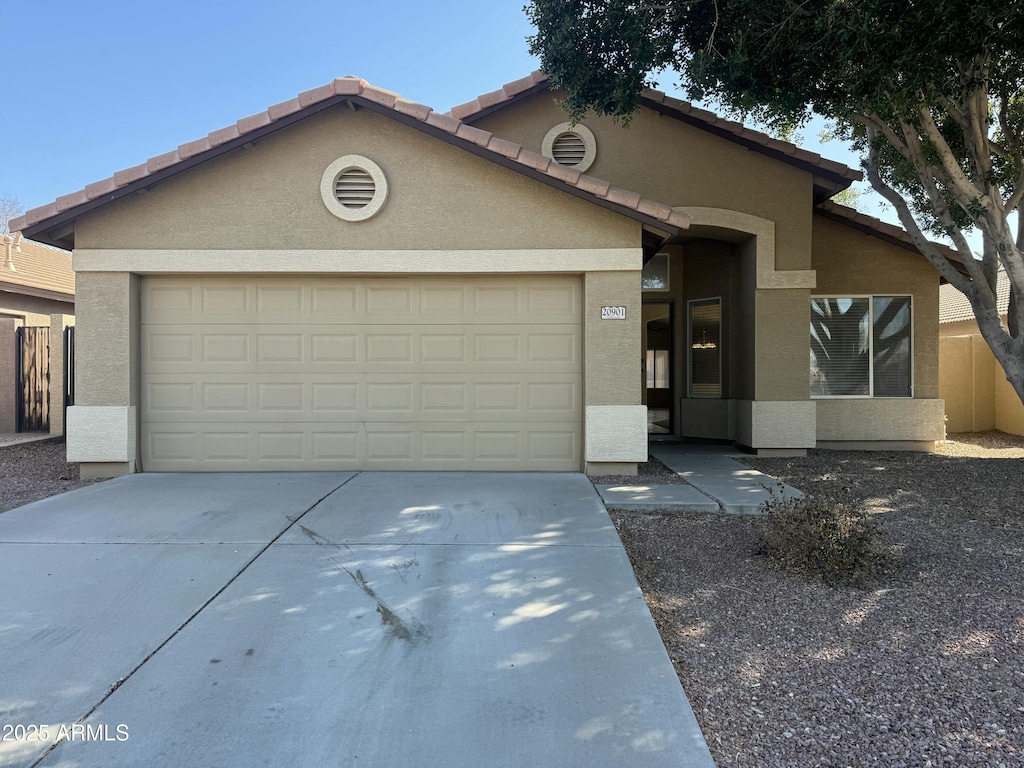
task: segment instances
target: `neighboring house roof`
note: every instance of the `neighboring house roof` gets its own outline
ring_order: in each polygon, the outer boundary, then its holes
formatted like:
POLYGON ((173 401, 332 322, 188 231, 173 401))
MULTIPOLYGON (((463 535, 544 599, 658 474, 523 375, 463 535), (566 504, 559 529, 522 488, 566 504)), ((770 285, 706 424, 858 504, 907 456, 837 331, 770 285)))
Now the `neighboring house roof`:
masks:
POLYGON ((0 248, 0 290, 8 292, 73 301, 75 293, 75 282, 70 253, 39 243, 14 237, 4 236, 0 248), (8 261, 8 246, 10 246, 10 260, 8 261))
POLYGON ((300 94, 295 98, 270 107, 267 111, 253 115, 131 168, 117 172, 112 177, 86 186, 83 190, 59 197, 55 202, 28 211, 25 215, 10 222, 11 229, 21 229, 27 235, 56 244, 73 245, 73 221, 78 216, 157 183, 330 107, 344 103, 371 110, 561 190, 640 221, 670 235, 689 227, 689 217, 667 206, 555 162, 549 158, 467 124, 453 116, 433 111, 430 107, 403 99, 394 93, 377 88, 356 77, 346 77, 300 94))
MULTIPOLYGON (((863 178, 863 174, 859 171, 758 131, 748 128, 737 122, 725 119, 713 113, 655 90, 644 90, 641 95, 641 105, 727 139, 791 165, 796 166, 815 175, 815 184, 819 200, 829 197, 863 178)), ((452 108, 449 114, 467 123, 472 123, 512 103, 549 88, 548 77, 542 72, 537 71, 526 77, 507 84, 500 89, 484 94, 469 102, 452 108)))
MULTIPOLYGON (((974 313, 967 296, 949 284, 940 286, 939 303, 939 323, 944 324, 976 319, 974 313)), ((1010 287, 1010 282, 1005 272, 999 272, 997 276, 996 296, 999 315, 1005 317, 1008 311, 1010 287)))

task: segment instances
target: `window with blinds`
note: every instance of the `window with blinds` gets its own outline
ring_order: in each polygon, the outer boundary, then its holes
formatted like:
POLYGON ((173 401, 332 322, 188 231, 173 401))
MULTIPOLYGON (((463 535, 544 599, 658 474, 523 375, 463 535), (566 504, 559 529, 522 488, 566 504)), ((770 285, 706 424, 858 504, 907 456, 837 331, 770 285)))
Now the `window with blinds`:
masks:
POLYGON ((912 305, 910 296, 884 296, 852 297, 816 297, 811 300, 810 327, 810 388, 812 397, 912 397, 912 305))
POLYGON ((689 350, 688 349, 689 365, 688 396, 697 398, 701 397, 716 398, 722 396, 721 373, 721 300, 717 298, 696 300, 688 302, 689 350))

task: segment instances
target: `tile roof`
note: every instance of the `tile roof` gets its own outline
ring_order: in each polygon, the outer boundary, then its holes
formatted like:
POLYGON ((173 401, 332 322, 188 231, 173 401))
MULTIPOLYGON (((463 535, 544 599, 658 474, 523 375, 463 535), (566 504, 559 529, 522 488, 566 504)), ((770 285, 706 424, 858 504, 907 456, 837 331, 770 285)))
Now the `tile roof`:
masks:
MULTIPOLYGON (((950 284, 940 285, 939 302, 939 323, 943 324, 976 319, 969 301, 965 295, 950 284)), ((1010 287, 1009 279, 1004 271, 997 274, 996 294, 998 311, 1001 316, 1005 316, 1008 310, 1010 287)))
POLYGON ((31 289, 66 295, 73 302, 75 291, 75 279, 72 269, 70 253, 39 243, 23 239, 15 246, 15 238, 4 236, 0 242, 0 288, 5 291, 18 292, 18 288, 26 288, 30 294, 35 293, 31 289), (11 245, 11 263, 14 267, 13 271, 9 268, 7 260, 7 244, 11 245))
MULTIPOLYGON (((826 201, 815 207, 815 212, 855 227, 860 230, 917 253, 919 252, 911 237, 902 227, 888 223, 852 208, 830 201, 826 201)), ((952 248, 942 243, 931 243, 961 272, 966 273, 958 253, 952 248)))
POLYGON ((59 197, 50 204, 32 209, 8 224, 12 230, 28 230, 27 234, 35 236, 49 226, 64 222, 141 187, 157 182, 275 129, 291 123, 320 108, 350 101, 396 119, 519 172, 652 225, 661 225, 672 234, 689 226, 689 217, 661 203, 644 198, 568 167, 559 165, 549 158, 472 126, 449 114, 435 112, 429 107, 409 101, 354 77, 344 77, 302 93, 297 96, 177 148, 70 194, 59 197))
MULTIPOLYGON (((688 102, 671 97, 660 91, 648 89, 641 93, 641 103, 659 111, 668 113, 791 163, 805 166, 811 169, 838 177, 849 182, 861 180, 863 176, 862 172, 761 132, 748 128, 737 122, 725 119, 712 112, 694 106, 688 102)), ((543 72, 535 71, 528 76, 507 84, 500 89, 482 95, 470 101, 452 108, 449 114, 466 122, 471 122, 504 106, 516 99, 546 89, 548 85, 548 78, 543 72)))

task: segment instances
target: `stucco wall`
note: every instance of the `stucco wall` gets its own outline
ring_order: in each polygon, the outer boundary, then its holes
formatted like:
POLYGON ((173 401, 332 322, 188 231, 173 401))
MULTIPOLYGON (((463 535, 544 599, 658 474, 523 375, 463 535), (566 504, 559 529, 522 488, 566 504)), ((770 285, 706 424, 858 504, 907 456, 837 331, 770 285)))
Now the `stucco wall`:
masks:
POLYGON ((640 339, 642 318, 639 271, 590 272, 585 275, 585 309, 584 322, 585 344, 585 401, 588 406, 619 405, 639 405, 641 401, 640 339), (601 320, 602 306, 624 306, 626 311, 625 319, 601 320))
POLYGON ((0 433, 16 431, 17 425, 17 347, 16 338, 17 328, 22 326, 22 322, 18 319, 7 317, 0 317, 0 433))
MULTIPOLYGON (((918 399, 938 398, 938 273, 922 256, 817 215, 814 221, 814 266, 817 276, 817 287, 810 292, 816 295, 911 295, 913 308, 914 382, 914 397, 918 399)), ((803 334, 808 333, 806 321, 803 334)))
POLYGON ((149 192, 127 198, 77 220, 75 249, 318 249, 322 250, 564 248, 638 246, 640 224, 464 151, 375 113, 339 107, 318 115, 158 185, 149 192), (338 157, 350 154, 362 155, 380 164, 389 184, 389 198, 381 211, 367 222, 344 222, 330 213, 320 198, 320 181, 326 167, 338 157))
POLYGON ((64 301, 27 295, 0 290, 0 316, 12 316, 25 318, 29 326, 46 325, 46 321, 41 321, 41 318, 54 314, 64 314, 73 315, 75 310, 74 301, 64 301))
MULTIPOLYGON (((698 206, 741 211, 775 221, 777 229, 777 265, 779 269, 807 269, 810 264, 813 178, 810 174, 675 119, 641 107, 626 128, 610 119, 589 114, 583 122, 594 134, 597 143, 596 160, 586 173, 675 207, 698 206)), ((560 94, 545 91, 524 99, 513 108, 501 110, 473 124, 539 152, 546 131, 568 118, 556 101, 560 94)))
POLYGON ((959 336, 943 336, 940 340, 940 395, 945 403, 946 424, 947 432, 977 432, 995 429, 1005 432, 1024 435, 1024 406, 1010 384, 1006 381, 1005 374, 980 334, 975 333, 959 336))
POLYGON ((78 297, 76 323, 76 404, 86 406, 132 406, 137 404, 137 277, 127 273, 99 272, 88 272, 77 275, 78 297))

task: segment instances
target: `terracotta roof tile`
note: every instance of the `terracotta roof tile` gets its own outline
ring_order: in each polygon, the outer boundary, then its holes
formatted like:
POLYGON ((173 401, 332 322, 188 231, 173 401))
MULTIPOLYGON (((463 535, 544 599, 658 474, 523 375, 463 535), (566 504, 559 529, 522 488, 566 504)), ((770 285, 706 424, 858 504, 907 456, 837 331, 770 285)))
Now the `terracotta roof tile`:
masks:
MULTIPOLYGON (((453 142, 467 142, 477 148, 475 152, 492 153, 493 160, 524 166, 519 170, 533 174, 540 173, 552 183, 559 182, 594 197, 596 201, 620 207, 626 215, 641 215, 650 223, 661 222, 671 229, 688 227, 689 218, 660 203, 642 198, 638 193, 612 187, 608 182, 582 174, 576 169, 559 165, 549 158, 461 121, 454 115, 435 112, 429 107, 402 99, 392 92, 373 87, 355 77, 337 78, 328 85, 305 91, 296 98, 271 106, 267 111, 243 118, 232 125, 213 131, 206 137, 182 145, 176 150, 152 158, 147 163, 117 172, 113 177, 87 186, 85 190, 64 196, 55 203, 31 210, 21 217, 11 221, 12 228, 22 229, 41 223, 63 211, 110 194, 187 159, 197 157, 223 144, 270 125, 274 121, 336 95, 359 97, 448 134, 453 142)), ((534 73, 485 96, 484 102, 499 103, 546 81, 542 73, 534 73)))
POLYGON ((541 83, 546 82, 546 77, 539 71, 533 71, 530 75, 511 82, 504 85, 501 90, 510 98, 511 98, 541 83))
MULTIPOLYGON (((940 285, 939 298, 939 323, 943 324, 976 319, 968 297, 950 284, 940 285)), ((997 308, 1000 315, 1005 317, 1008 311, 1010 287, 1009 279, 1005 272, 1000 272, 997 276, 996 292, 997 308)))
MULTIPOLYGON (((723 118, 710 111, 696 107, 690 103, 667 95, 662 91, 647 89, 641 95, 643 99, 705 123, 710 126, 731 133, 738 139, 749 142, 789 157, 795 161, 818 167, 827 172, 853 181, 862 179, 862 173, 843 164, 823 158, 816 153, 802 149, 791 143, 776 139, 762 132, 748 128, 739 123, 723 118)), ((510 101, 517 95, 536 85, 546 83, 548 78, 541 72, 534 72, 529 76, 508 84, 501 89, 484 95, 451 109, 449 114, 461 120, 470 120, 480 112, 503 102, 510 101), (495 95, 503 92, 506 98, 499 99, 495 95)))
POLYGON ((333 83, 305 91, 298 95, 298 103, 304 108, 312 104, 317 103, 333 96, 334 95, 333 83))
POLYGON ((449 133, 454 133, 458 128, 461 122, 452 116, 432 111, 428 116, 426 122, 428 124, 441 129, 449 133))
POLYGON ((133 167, 116 172, 113 177, 116 186, 121 187, 145 177, 149 172, 146 164, 144 163, 133 167))
POLYGON ((552 176, 562 181, 571 185, 577 185, 582 174, 578 169, 566 166, 563 166, 553 161, 548 167, 547 171, 548 175, 552 176))
POLYGON ((457 129, 455 135, 466 140, 471 141, 481 147, 486 147, 493 134, 489 132, 464 124, 460 124, 457 129))
POLYGON ((393 108, 397 100, 397 95, 392 92, 366 85, 363 89, 360 95, 364 98, 382 105, 389 108, 393 108))
POLYGON ((239 135, 252 131, 270 124, 272 121, 268 112, 264 111, 241 119, 236 122, 236 127, 239 135))
POLYGON ((73 301, 75 290, 74 274, 71 267, 71 253, 29 240, 21 240, 17 250, 12 248, 12 261, 16 269, 12 272, 4 267, 6 256, 6 242, 13 242, 14 238, 7 236, 0 236, 0 284, 4 284, 6 290, 16 290, 20 286, 65 294, 73 301))
POLYGON ((178 155, 183 160, 211 149, 211 145, 208 136, 200 139, 178 146, 178 155))
POLYGON ((171 166, 179 162, 180 158, 176 150, 148 159, 146 166, 149 173, 154 173, 158 171, 171 166))
POLYGON ((483 94, 477 97, 477 101, 482 109, 493 105, 507 100, 510 98, 506 92, 502 89, 498 89, 498 90, 483 94))
POLYGON ((426 121, 428 117, 433 110, 428 106, 400 99, 396 101, 395 108, 397 112, 411 116, 421 121, 426 121))
POLYGON ((526 77, 507 83, 500 89, 481 95, 470 101, 452 108, 448 114, 459 119, 464 119, 492 106, 512 99, 519 94, 547 81, 547 77, 541 72, 535 71, 526 77))
POLYGON ((116 190, 117 186, 113 178, 109 178, 102 181, 87 185, 84 190, 88 199, 94 199, 110 193, 116 190))
POLYGON ((548 157, 525 149, 521 149, 517 159, 521 163, 538 171, 545 172, 553 161, 548 157))
POLYGON ((512 159, 516 159, 521 151, 521 146, 512 142, 493 135, 492 135, 487 144, 487 148, 505 157, 512 159))
POLYGON ((301 110, 301 106, 297 97, 271 106, 267 111, 272 122, 275 121, 301 110))
POLYGON ((332 84, 335 95, 359 95, 361 91, 367 84, 365 81, 354 77, 336 78, 332 84))
POLYGON ((657 219, 664 219, 672 213, 672 209, 668 206, 657 202, 645 199, 641 199, 636 207, 639 212, 657 219))
POLYGON ((239 127, 236 124, 212 131, 208 135, 208 139, 211 145, 215 147, 239 137, 241 135, 239 127))
POLYGON ((616 187, 610 187, 606 194, 606 199, 617 204, 636 210, 642 197, 638 193, 626 190, 616 187))
POLYGON ((691 221, 690 217, 682 212, 673 210, 664 220, 669 224, 682 229, 688 229, 691 221))
POLYGON ((87 193, 83 190, 59 197, 55 202, 58 211, 63 211, 84 203, 88 201, 87 193))
POLYGON ((582 173, 577 183, 577 186, 600 197, 606 196, 610 187, 610 182, 608 182, 582 173))

